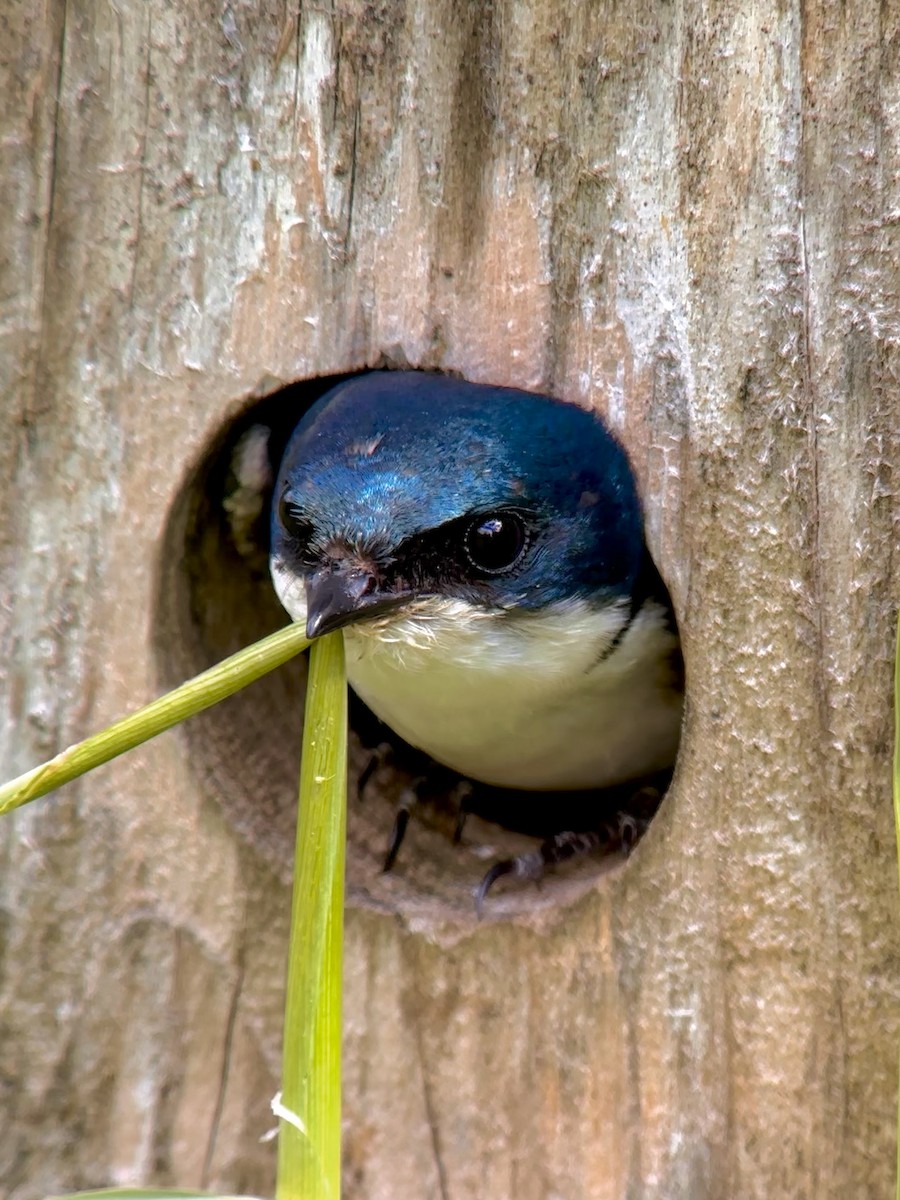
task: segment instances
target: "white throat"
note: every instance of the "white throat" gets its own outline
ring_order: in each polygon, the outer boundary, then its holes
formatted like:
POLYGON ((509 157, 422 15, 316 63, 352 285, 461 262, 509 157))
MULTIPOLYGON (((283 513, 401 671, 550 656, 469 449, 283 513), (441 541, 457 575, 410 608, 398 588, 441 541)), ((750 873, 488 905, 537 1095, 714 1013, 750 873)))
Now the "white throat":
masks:
MULTIPOLYGON (((672 659, 677 643, 660 605, 647 602, 629 625, 625 601, 599 609, 580 600, 536 610, 486 611, 463 601, 433 598, 414 601, 389 615, 347 626, 344 631, 349 682, 374 713, 406 740, 463 775, 498 786, 536 790, 606 787, 667 768, 674 760, 680 730, 682 699, 673 677, 672 659)), ((276 560, 272 564, 273 581, 281 601, 294 620, 306 622, 304 582, 276 560)))

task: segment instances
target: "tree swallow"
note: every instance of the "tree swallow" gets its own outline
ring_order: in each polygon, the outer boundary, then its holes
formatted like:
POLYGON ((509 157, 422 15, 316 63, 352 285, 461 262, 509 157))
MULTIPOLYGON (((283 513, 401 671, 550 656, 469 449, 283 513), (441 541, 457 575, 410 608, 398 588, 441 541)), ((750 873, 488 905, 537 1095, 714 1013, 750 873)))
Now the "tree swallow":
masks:
POLYGON ((349 683, 375 714, 405 740, 465 777, 501 788, 546 791, 607 788, 664 771, 675 761, 684 701, 679 643, 666 590, 645 547, 641 509, 630 464, 621 446, 591 412, 546 396, 418 372, 376 372, 354 378, 329 391, 301 419, 287 445, 274 490, 270 571, 281 603, 312 637, 343 628, 349 683))

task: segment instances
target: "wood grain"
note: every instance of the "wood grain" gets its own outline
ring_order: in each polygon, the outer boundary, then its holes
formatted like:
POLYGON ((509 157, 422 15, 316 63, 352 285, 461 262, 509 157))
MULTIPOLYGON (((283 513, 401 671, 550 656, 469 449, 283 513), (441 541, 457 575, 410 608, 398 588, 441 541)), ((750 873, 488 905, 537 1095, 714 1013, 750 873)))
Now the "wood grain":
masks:
MULTIPOLYGON (((191 539, 204 472, 254 401, 288 383, 380 364, 422 366, 551 392, 601 409, 631 451, 644 492, 650 543, 671 586, 684 636, 689 704, 676 784, 628 865, 504 902, 477 928, 465 905, 478 864, 427 828, 414 834, 421 861, 378 880, 375 830, 387 800, 358 817, 347 940, 345 1196, 418 1200, 716 1200, 887 1196, 894 1171, 900 981, 896 867, 889 792, 892 630, 898 585, 900 9, 875 2, 548 4, 439 2, 311 4, 29 0, 3 14, 0 420, 0 760, 10 776, 153 696, 182 665, 204 661, 280 618, 245 565, 191 539)), ((277 1087, 287 913, 280 790, 299 749, 300 679, 279 682, 193 733, 169 736, 0 826, 0 1192, 14 1200, 90 1185, 138 1180, 270 1193, 274 1160, 267 1103, 277 1087)))

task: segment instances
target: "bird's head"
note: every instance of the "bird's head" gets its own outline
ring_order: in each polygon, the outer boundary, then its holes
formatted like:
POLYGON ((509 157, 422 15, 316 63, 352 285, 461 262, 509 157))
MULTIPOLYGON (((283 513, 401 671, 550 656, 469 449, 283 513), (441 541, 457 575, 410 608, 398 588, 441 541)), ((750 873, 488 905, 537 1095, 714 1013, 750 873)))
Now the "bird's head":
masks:
POLYGON ((378 372, 354 378, 325 394, 300 421, 287 446, 276 483, 272 523, 272 574, 279 597, 294 618, 305 622, 310 637, 357 622, 401 617, 426 601, 454 602, 474 612, 501 614, 575 601, 614 603, 631 596, 644 559, 642 519, 631 470, 623 450, 596 417, 574 406, 543 396, 415 372, 378 372))

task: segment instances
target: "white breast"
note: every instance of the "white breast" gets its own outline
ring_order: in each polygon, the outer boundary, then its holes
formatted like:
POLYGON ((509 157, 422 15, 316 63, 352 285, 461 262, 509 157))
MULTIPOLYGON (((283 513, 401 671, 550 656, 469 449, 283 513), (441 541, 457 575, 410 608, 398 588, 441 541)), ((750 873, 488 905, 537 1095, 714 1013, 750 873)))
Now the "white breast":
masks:
MULTIPOLYGON (((666 768, 675 759, 681 719, 681 695, 673 686, 671 657, 677 643, 658 604, 646 604, 607 659, 604 654, 628 619, 624 603, 599 610, 580 601, 538 611, 489 612, 457 600, 420 600, 387 616, 349 626, 344 630, 349 682, 372 710, 404 739, 465 776, 500 786, 535 790, 604 787, 666 768)), ((275 567, 272 574, 282 602, 296 620, 306 620, 303 584, 275 567)))

